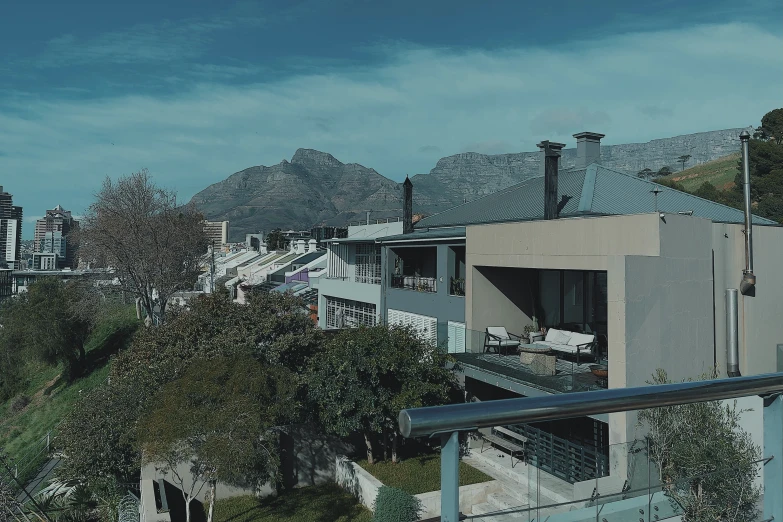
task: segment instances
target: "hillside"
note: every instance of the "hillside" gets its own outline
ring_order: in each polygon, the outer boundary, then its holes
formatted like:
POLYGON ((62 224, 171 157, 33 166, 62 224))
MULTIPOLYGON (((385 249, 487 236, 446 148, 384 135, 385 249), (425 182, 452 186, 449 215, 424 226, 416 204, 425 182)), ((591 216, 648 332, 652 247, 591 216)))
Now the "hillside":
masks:
MULTIPOLYGON (((267 232, 277 227, 304 229, 317 225, 343 225, 348 222, 365 219, 367 210, 372 212, 372 219, 401 216, 401 184, 385 177, 373 169, 354 163, 343 163, 330 154, 310 149, 298 149, 290 160, 271 166, 254 166, 238 172, 196 194, 192 200, 209 220, 230 220, 230 241, 242 241, 246 233, 267 232)), ((539 174, 540 152, 525 152, 493 155, 465 152, 440 159, 428 174, 418 174, 412 177, 414 188, 414 212, 431 214, 506 188, 539 174)), ((691 164, 700 165, 726 156, 740 149, 738 136, 742 129, 727 129, 654 140, 650 142, 601 146, 602 164, 632 174, 646 168, 656 171, 666 165, 676 170, 677 156, 689 153, 691 164)), ((576 148, 563 149, 562 168, 574 167, 576 159, 576 148)))
POLYGON ((690 192, 696 191, 704 182, 709 182, 719 190, 727 190, 733 187, 737 173, 737 167, 741 154, 738 152, 708 162, 685 169, 670 176, 671 180, 681 185, 686 190, 690 192))

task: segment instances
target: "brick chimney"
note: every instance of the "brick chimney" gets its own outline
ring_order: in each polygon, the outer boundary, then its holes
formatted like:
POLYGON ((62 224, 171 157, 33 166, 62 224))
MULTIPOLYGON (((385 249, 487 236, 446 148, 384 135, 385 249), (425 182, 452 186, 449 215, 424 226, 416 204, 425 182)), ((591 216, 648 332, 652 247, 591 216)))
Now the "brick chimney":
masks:
POLYGON ((581 169, 586 167, 592 163, 600 163, 600 140, 606 135, 592 132, 583 132, 572 135, 577 139, 577 157, 575 167, 577 169, 581 169))
POLYGON ((545 184, 544 205, 544 219, 550 220, 558 218, 558 165, 561 154, 560 151, 566 144, 543 141, 536 145, 542 149, 543 157, 542 163, 544 168, 544 180, 545 184))
POLYGON ((413 222, 412 199, 412 195, 413 185, 409 178, 406 175, 406 179, 403 184, 403 233, 405 234, 413 232, 413 222))

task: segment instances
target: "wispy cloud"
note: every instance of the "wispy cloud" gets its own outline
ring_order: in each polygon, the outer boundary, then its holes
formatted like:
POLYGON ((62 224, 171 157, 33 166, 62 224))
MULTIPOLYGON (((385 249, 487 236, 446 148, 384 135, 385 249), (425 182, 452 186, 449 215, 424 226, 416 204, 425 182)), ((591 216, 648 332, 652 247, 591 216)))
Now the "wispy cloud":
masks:
POLYGON ((441 156, 467 150, 490 153, 535 150, 535 144, 543 138, 573 144, 572 133, 587 130, 606 133, 606 144, 636 142, 693 132, 757 124, 764 113, 779 106, 779 80, 783 70, 783 38, 750 25, 732 24, 611 37, 558 49, 519 48, 498 51, 433 49, 400 45, 387 49, 385 58, 373 66, 311 70, 241 86, 218 74, 240 72, 216 68, 212 80, 186 84, 177 93, 158 96, 127 95, 77 101, 56 96, 0 98, 0 172, 13 173, 6 187, 29 204, 56 201, 78 212, 87 205, 104 175, 118 176, 147 166, 160 183, 178 190, 183 198, 250 165, 277 163, 301 146, 328 151, 344 162, 359 162, 397 180, 407 173, 427 172, 441 156))
POLYGON ((178 21, 164 20, 156 23, 138 24, 127 29, 103 33, 96 37, 82 40, 69 33, 57 36, 48 42, 43 53, 32 61, 39 68, 59 68, 82 65, 117 64, 115 65, 167 63, 194 59, 202 55, 206 47, 212 40, 216 32, 263 24, 263 18, 256 16, 236 16, 229 14, 216 16, 209 18, 192 18, 178 21))

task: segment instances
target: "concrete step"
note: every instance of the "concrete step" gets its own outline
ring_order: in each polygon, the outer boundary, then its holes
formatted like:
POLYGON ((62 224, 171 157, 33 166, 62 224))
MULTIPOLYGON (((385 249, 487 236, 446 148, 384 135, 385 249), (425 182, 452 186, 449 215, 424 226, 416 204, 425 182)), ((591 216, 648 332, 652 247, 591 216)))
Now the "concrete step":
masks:
POLYGON ((505 517, 496 515, 488 516, 481 516, 490 513, 498 512, 501 508, 490 502, 483 503, 474 505, 472 509, 472 520, 479 522, 506 522, 505 517))
POLYGON ((528 503, 521 500, 519 498, 504 490, 504 492, 492 493, 487 496, 487 502, 495 504, 501 509, 507 510, 510 509, 520 509, 528 507, 528 503))

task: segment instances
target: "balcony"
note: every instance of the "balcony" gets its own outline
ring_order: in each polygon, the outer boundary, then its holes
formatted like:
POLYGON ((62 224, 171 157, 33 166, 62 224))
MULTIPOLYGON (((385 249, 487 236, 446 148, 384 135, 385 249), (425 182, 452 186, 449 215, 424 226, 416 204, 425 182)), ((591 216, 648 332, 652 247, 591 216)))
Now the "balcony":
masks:
POLYGON ((460 329, 449 330, 448 351, 458 363, 464 375, 484 382, 497 382, 499 378, 528 389, 532 388, 548 394, 554 394, 608 389, 608 365, 600 352, 581 355, 578 361, 574 355, 554 352, 533 353, 526 351, 527 339, 523 338, 511 342, 511 346, 496 353, 487 349, 487 331, 460 329))
POLYGON ((404 289, 433 293, 437 292, 437 280, 433 277, 407 276, 400 275, 392 275, 392 279, 391 283, 392 288, 404 289))

